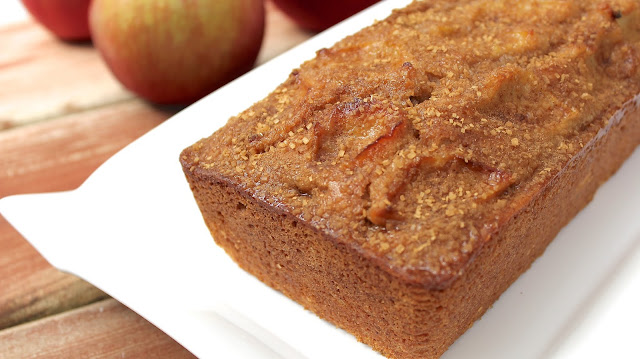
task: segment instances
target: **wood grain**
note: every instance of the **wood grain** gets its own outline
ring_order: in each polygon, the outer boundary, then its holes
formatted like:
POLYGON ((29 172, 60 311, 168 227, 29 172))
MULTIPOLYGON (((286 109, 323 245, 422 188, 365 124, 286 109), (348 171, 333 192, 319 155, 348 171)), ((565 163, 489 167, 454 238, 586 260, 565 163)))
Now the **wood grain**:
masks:
POLYGON ((68 190, 78 187, 95 169, 116 152, 178 111, 180 108, 162 107, 155 107, 137 99, 122 102, 90 111, 78 113, 26 127, 0 132, 0 198, 12 194, 68 190))
POLYGON ((88 283, 74 276, 61 272, 54 268, 40 256, 32 246, 27 242, 0 215, 0 246, 5 254, 0 257, 0 330, 16 325, 59 313, 103 299, 107 298, 107 295, 88 283))
POLYGON ((60 41, 33 21, 29 21, 0 28, 0 113, 0 129, 4 129, 57 117, 119 102, 134 97, 124 89, 114 78, 90 43, 79 44, 60 41))
POLYGON ((107 299, 77 310, 71 311, 36 322, 14 327, 0 332, 0 352, 2 357, 11 358, 165 358, 195 358, 188 351, 147 321, 113 299, 107 299))

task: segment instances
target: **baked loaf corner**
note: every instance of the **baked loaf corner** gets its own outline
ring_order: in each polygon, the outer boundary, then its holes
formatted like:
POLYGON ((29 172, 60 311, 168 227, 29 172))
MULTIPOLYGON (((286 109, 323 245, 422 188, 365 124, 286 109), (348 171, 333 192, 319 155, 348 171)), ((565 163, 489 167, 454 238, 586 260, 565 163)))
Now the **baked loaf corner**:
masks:
POLYGON ((460 0, 456 1, 420 1, 318 53, 316 58, 300 66, 272 94, 232 119, 219 131, 184 150, 180 160, 206 223, 217 242, 243 269, 391 358, 428 358, 440 356, 544 250, 560 229, 589 202, 599 185, 616 170, 640 142, 640 2, 631 0, 540 2, 536 1, 460 0))

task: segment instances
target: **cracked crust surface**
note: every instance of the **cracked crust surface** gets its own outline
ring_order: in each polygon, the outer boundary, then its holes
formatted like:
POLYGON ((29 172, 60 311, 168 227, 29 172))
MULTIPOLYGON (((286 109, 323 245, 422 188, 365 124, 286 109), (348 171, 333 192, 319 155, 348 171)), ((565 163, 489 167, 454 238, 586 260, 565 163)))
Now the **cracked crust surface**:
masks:
POLYGON ((244 269, 391 357, 430 357, 439 355, 527 268, 563 226, 590 200, 598 185, 611 175, 640 142, 640 120, 637 95, 640 89, 640 2, 633 0, 510 1, 462 0, 454 1, 418 1, 337 44, 319 51, 316 58, 301 65, 273 93, 232 119, 222 129, 186 149, 181 156, 183 168, 214 238, 244 269))
POLYGON ((443 287, 461 271, 476 251, 551 178, 594 137, 618 108, 640 91, 640 21, 638 1, 522 1, 513 7, 508 1, 420 1, 318 53, 317 58, 302 65, 268 97, 229 121, 225 128, 193 146, 187 154, 190 165, 219 172, 271 204, 282 207, 304 221, 388 265, 391 269, 411 281, 443 287))

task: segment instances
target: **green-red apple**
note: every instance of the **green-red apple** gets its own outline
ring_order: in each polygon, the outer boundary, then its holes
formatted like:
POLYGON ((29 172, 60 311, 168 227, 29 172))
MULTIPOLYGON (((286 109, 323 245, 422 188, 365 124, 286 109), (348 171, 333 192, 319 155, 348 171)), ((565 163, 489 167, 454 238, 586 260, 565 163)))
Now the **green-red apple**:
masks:
POLYGON ((22 0, 23 5, 36 20, 61 39, 68 40, 86 40, 90 39, 90 32, 88 22, 88 11, 91 0, 22 0))
POLYGON ((94 0, 90 9, 90 25, 93 41, 114 75, 126 88, 155 103, 191 103, 247 71, 253 66, 262 42, 265 17, 263 0, 94 0))
POLYGON ((273 0, 274 3, 300 26, 306 29, 314 31, 321 31, 337 23, 362 10, 379 1, 380 0, 273 0))

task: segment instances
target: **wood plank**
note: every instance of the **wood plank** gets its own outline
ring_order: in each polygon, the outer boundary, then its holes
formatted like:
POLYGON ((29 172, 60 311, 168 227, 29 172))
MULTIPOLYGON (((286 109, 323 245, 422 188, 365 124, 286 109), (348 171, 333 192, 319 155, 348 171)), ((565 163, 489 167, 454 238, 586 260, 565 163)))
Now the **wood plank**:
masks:
POLYGON ((11 358, 117 358, 195 358, 192 354, 147 321, 113 299, 108 299, 94 304, 35 322, 0 331, 0 352, 4 357, 11 358))
POLYGON ((178 111, 178 107, 155 107, 139 100, 131 100, 86 112, 82 112, 30 126, 0 132, 0 197, 13 194, 67 190, 76 188, 98 167, 113 154, 178 111))
POLYGON ((61 272, 54 268, 40 256, 35 249, 0 216, 0 247, 4 255, 0 255, 0 330, 23 323, 62 312, 107 298, 107 295, 88 283, 72 275, 61 272))
POLYGON ((117 82, 90 43, 80 44, 60 41, 31 20, 29 21, 0 28, 0 87, 0 129, 4 129, 35 122, 97 107, 108 105, 132 98, 132 94, 127 91, 117 82))

